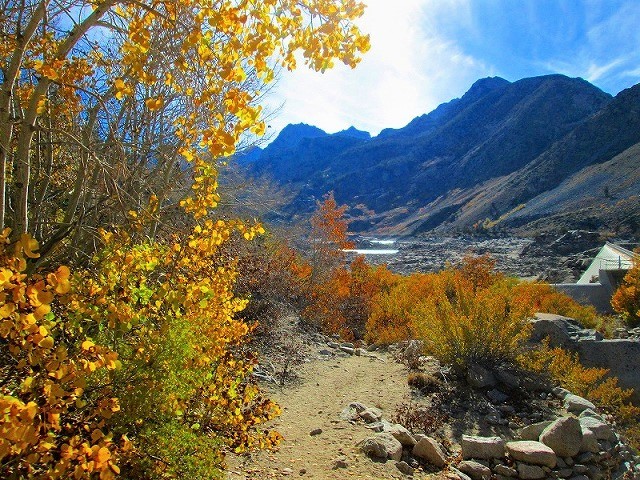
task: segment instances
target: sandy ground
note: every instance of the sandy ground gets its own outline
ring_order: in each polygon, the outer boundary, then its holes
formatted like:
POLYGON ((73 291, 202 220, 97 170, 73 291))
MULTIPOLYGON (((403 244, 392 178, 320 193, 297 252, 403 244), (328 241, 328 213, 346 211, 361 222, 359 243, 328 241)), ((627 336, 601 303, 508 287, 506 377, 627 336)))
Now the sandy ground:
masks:
MULTIPOLYGON (((329 357, 319 355, 317 350, 327 347, 317 346, 310 356, 310 361, 303 366, 300 372, 300 381, 291 386, 273 390, 272 396, 281 406, 284 412, 272 425, 286 438, 277 452, 259 452, 247 457, 229 456, 227 478, 231 480, 250 479, 312 478, 317 479, 391 479, 410 478, 400 473, 393 460, 383 463, 373 461, 357 450, 356 444, 373 433, 360 423, 355 425, 340 419, 340 412, 351 402, 356 401, 382 409, 385 419, 390 420, 398 404, 409 397, 409 389, 406 382, 407 370, 385 353, 375 353, 375 357, 336 355, 329 357), (346 456, 348 467, 333 469, 335 459, 346 456), (314 429, 323 429, 319 435, 309 435, 314 429)), ((436 475, 417 470, 412 478, 449 478, 442 474, 436 475)))

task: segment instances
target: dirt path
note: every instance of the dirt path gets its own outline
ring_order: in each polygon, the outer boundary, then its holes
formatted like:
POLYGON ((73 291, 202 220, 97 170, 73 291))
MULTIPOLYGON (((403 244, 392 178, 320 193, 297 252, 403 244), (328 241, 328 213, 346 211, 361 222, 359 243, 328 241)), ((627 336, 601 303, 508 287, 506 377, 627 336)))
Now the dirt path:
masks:
MULTIPOLYGON (((273 453, 260 452, 250 457, 233 457, 228 459, 229 469, 227 478, 231 480, 277 478, 347 479, 391 479, 408 478, 399 472, 393 461, 382 463, 374 462, 358 451, 356 444, 373 433, 361 424, 355 425, 340 419, 340 412, 351 402, 355 401, 382 409, 385 419, 390 420, 397 405, 409 396, 409 389, 406 382, 407 372, 403 366, 395 362, 386 354, 376 352, 375 357, 353 356, 339 353, 329 356, 318 354, 319 350, 327 347, 317 346, 311 354, 310 360, 301 371, 302 381, 297 385, 272 392, 273 398, 278 401, 284 412, 274 423, 274 427, 286 438, 279 450, 273 453), (332 469, 338 457, 344 457, 348 466, 344 468, 332 469), (323 429, 319 435, 309 435, 315 429, 323 429)), ((443 478, 417 471, 412 478, 443 478)))

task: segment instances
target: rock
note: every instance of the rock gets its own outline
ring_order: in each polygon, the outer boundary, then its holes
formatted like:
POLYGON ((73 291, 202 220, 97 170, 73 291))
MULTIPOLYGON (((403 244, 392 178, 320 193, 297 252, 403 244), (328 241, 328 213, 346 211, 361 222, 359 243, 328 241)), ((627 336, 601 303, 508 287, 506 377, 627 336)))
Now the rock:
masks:
POLYGON ((340 346, 340 344, 335 342, 327 342, 327 346, 333 349, 338 349, 340 346))
POLYGON ((574 417, 563 417, 558 419, 544 429, 539 438, 540 442, 548 446, 554 451, 557 456, 566 457, 572 457, 578 454, 582 443, 583 435, 580 421, 574 417))
POLYGON ((282 470, 282 474, 288 476, 293 474, 294 473, 292 469, 290 468, 285 468, 282 470))
POLYGON ((517 467, 518 477, 523 480, 530 480, 545 479, 546 475, 545 471, 540 467, 536 465, 531 465, 524 463, 518 463, 517 467))
POLYGON ((332 469, 334 469, 347 468, 349 465, 346 457, 344 455, 333 460, 333 464, 332 469))
POLYGON ((564 388, 560 387, 557 387, 553 388, 552 393, 558 398, 563 400, 567 395, 571 393, 570 391, 564 388))
POLYGON ((505 402, 509 397, 505 394, 496 389, 494 389, 487 392, 487 395, 492 402, 497 404, 505 402))
POLYGON ((462 472, 456 468, 452 466, 451 465, 449 469, 452 474, 453 474, 460 480, 473 480, 468 475, 462 472))
POLYGON ((397 469, 402 473, 409 476, 413 475, 414 472, 414 468, 410 466, 407 462, 403 461, 400 461, 395 464, 397 469))
POLYGON ((497 381, 495 377, 492 372, 479 365, 472 365, 469 369, 467 373, 467 381, 470 386, 474 388, 479 388, 492 387, 496 385, 497 381))
POLYGON ((309 435, 311 436, 315 436, 320 434, 324 431, 320 428, 316 428, 311 431, 309 435))
POLYGON ((359 412, 359 416, 367 423, 371 423, 380 421, 382 417, 382 412, 379 408, 371 407, 363 411, 359 412))
POLYGON ((498 383, 507 388, 507 390, 512 390, 516 389, 520 387, 520 378, 515 374, 505 370, 498 370, 494 373, 498 383))
POLYGON ((383 460, 390 459, 398 461, 401 460, 402 454, 402 446, 399 441, 394 438, 391 434, 384 432, 368 438, 359 443, 360 449, 368 456, 383 460))
POLYGON ((413 436, 410 431, 403 426, 399 424, 389 426, 386 431, 392 435, 404 446, 413 447, 417 442, 413 436))
POLYGON ((461 444, 462 448, 462 453, 463 459, 469 459, 473 458, 478 459, 483 459, 502 458, 505 454, 505 441, 499 437, 484 437, 463 435, 461 444))
POLYGON ((583 417, 578 419, 582 428, 585 429, 591 430, 595 436, 597 440, 612 440, 615 438, 614 433, 610 425, 596 418, 592 417, 583 417))
POLYGON ((541 343, 544 339, 549 338, 549 343, 551 347, 559 347, 568 348, 573 344, 572 336, 572 332, 582 328, 575 320, 560 315, 541 313, 536 313, 534 318, 531 322, 533 326, 532 332, 530 336, 529 342, 534 343, 541 343))
POLYGON ((340 346, 339 348, 341 351, 350 355, 354 355, 355 351, 354 348, 344 346, 340 346))
POLYGON ((342 342, 340 346, 343 347, 347 348, 351 348, 351 349, 355 348, 355 345, 353 343, 349 342, 342 342))
POLYGON ((587 409, 583 411, 582 411, 579 416, 580 418, 585 417, 591 417, 596 418, 604 422, 604 418, 602 416, 591 409, 587 409))
POLYGON ((361 403, 357 402, 351 402, 348 406, 343 409, 340 415, 340 419, 348 421, 355 421, 359 419, 359 413, 367 409, 367 407, 361 403))
POLYGON ((587 409, 595 410, 596 408, 594 404, 588 400, 584 398, 574 394, 567 394, 564 399, 564 408, 573 413, 579 414, 583 411, 587 409))
POLYGON ((540 442, 532 441, 515 441, 506 443, 506 448, 511 457, 517 460, 531 464, 547 466, 551 468, 555 467, 556 463, 556 456, 554 451, 549 447, 540 442))
POLYGON ((468 475, 475 480, 487 480, 491 477, 491 473, 492 473, 490 468, 478 462, 470 460, 464 460, 458 464, 457 468, 462 472, 468 475))
POLYGON ((494 467, 493 471, 498 475, 501 475, 505 477, 515 477, 519 474, 518 473, 515 469, 502 464, 498 464, 494 467))
POLYGON ((439 468, 445 467, 446 461, 446 455, 438 443, 433 439, 429 437, 426 437, 419 440, 413 448, 411 453, 415 456, 418 457, 439 468))
POLYGON ((568 478, 572 476, 573 474, 573 470, 570 468, 563 468, 557 471, 556 470, 556 475, 560 478, 568 478))
POLYGON ((354 354, 357 356, 362 356, 363 353, 363 349, 361 348, 355 348, 354 350, 354 354))
POLYGON ((581 425, 583 437, 582 438, 582 442, 580 450, 581 452, 585 452, 598 453, 600 449, 597 439, 594 433, 590 429, 585 427, 581 425))
POLYGON ((377 422, 375 422, 365 425, 365 428, 369 429, 375 432, 383 432, 385 428, 385 424, 381 421, 377 422))
POLYGON ((527 440, 538 441, 541 434, 544 430, 546 428, 554 422, 550 421, 544 421, 542 422, 535 423, 522 428, 518 433, 519 438, 522 440, 527 440))

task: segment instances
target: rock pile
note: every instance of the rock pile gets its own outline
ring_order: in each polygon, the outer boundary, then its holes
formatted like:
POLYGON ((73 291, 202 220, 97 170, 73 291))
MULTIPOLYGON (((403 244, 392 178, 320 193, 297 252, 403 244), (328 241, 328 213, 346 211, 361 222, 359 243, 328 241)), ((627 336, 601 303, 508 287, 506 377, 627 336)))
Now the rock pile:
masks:
POLYGON ((352 422, 363 421, 374 433, 358 444, 360 450, 377 461, 394 461, 399 471, 406 475, 413 475, 416 468, 422 466, 432 470, 446 468, 462 479, 533 480, 546 479, 595 480, 610 478, 640 479, 640 456, 636 456, 621 440, 610 424, 598 413, 593 403, 558 387, 553 394, 563 401, 564 409, 556 419, 532 424, 519 429, 513 438, 462 435, 460 443, 462 461, 455 454, 455 447, 450 455, 438 440, 422 434, 414 434, 402 425, 391 423, 383 419, 381 410, 355 402, 350 404, 342 411, 341 418, 352 422))

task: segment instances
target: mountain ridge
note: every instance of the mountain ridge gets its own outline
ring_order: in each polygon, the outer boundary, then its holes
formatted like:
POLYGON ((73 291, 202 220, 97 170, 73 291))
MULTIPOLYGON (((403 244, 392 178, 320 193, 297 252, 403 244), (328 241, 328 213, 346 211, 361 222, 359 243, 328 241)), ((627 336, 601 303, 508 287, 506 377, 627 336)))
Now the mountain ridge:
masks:
MULTIPOLYGON (((376 138, 354 128, 333 134, 302 124, 287 127, 248 167, 253 176, 267 175, 292 192, 292 200, 282 211, 291 219, 306 215, 326 191, 334 191, 337 201, 351 206, 352 228, 357 231, 386 232, 409 234, 432 230, 467 230, 490 224, 521 227, 526 218, 522 214, 514 215, 513 209, 528 211, 521 204, 553 190, 584 168, 606 162, 640 141, 640 86, 630 88, 613 97, 582 79, 555 74, 510 82, 497 76, 477 80, 463 96, 440 105, 431 112, 417 117, 400 129, 383 129, 376 138)), ((635 153, 624 160, 633 164, 639 160, 635 153)), ((626 193, 636 194, 633 188, 626 193)))

